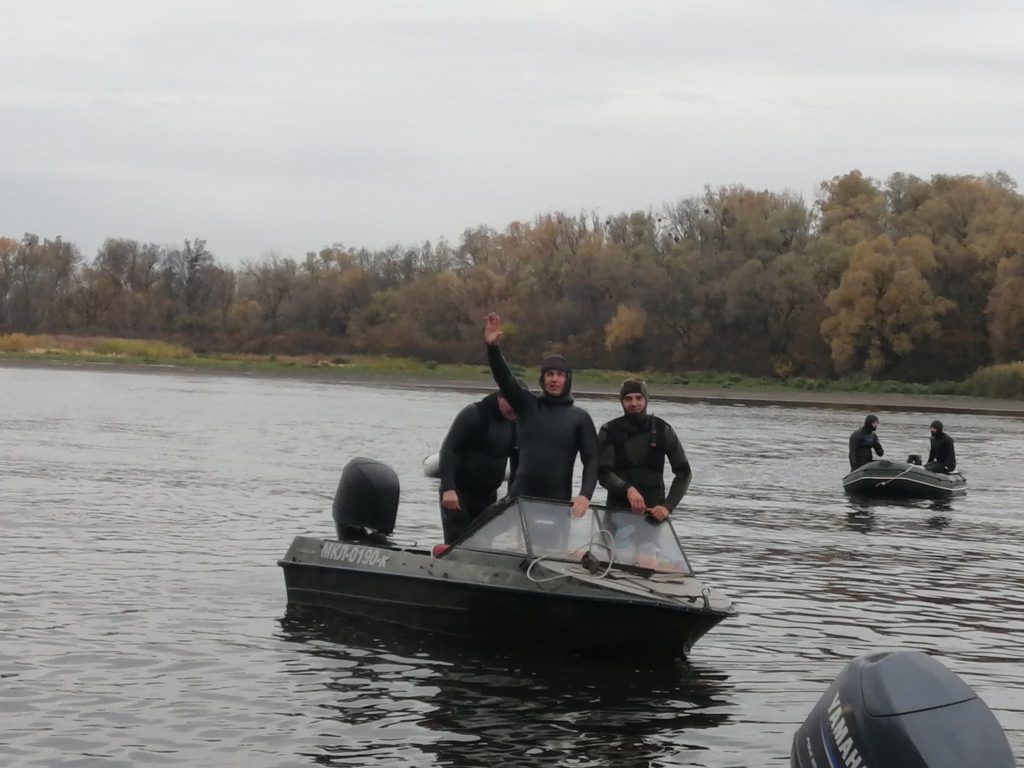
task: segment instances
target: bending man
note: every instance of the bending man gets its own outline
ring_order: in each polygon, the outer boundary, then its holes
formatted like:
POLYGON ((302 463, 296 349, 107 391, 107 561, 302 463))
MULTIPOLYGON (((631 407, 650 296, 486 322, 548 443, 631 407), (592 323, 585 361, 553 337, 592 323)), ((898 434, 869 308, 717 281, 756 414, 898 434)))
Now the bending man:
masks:
POLYGON ((539 382, 543 393, 538 397, 521 388, 498 346, 502 335, 500 316, 491 312, 486 318, 484 335, 491 372, 501 392, 518 416, 519 462, 510 490, 513 495, 525 495, 571 502, 572 515, 580 518, 587 510, 597 482, 598 466, 596 430, 589 413, 575 405, 571 393, 571 370, 563 357, 556 355, 543 358, 539 382), (573 472, 577 454, 583 463, 583 471, 580 492, 573 497, 572 490, 573 472))
POLYGON ((506 399, 499 393, 493 393, 463 408, 453 422, 442 444, 439 456, 440 471, 441 517, 445 543, 449 544, 456 540, 475 518, 497 500, 497 492, 505 477, 506 464, 511 461, 510 477, 514 477, 517 463, 516 415, 506 399))

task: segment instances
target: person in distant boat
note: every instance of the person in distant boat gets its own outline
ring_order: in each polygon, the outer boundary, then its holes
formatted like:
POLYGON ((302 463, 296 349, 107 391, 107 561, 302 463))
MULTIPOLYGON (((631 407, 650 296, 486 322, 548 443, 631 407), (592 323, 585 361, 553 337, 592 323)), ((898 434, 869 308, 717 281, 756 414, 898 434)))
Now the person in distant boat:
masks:
POLYGON ((849 440, 849 460, 852 471, 873 460, 872 451, 880 457, 884 454, 883 450, 876 433, 879 423, 878 416, 870 415, 865 418, 864 425, 851 434, 849 440))
POLYGON ((516 414, 506 398, 500 392, 488 395, 479 401, 463 408, 455 418, 442 444, 439 455, 440 477, 440 504, 444 543, 449 544, 457 540, 473 520, 497 500, 497 492, 505 478, 506 465, 510 464, 510 478, 515 476, 517 460, 516 414))
POLYGON ((571 512, 574 517, 582 517, 586 512, 597 484, 598 470, 597 439, 595 426, 589 412, 575 405, 571 394, 572 372, 564 357, 555 354, 544 358, 540 367, 541 395, 536 396, 520 387, 499 347, 502 334, 500 317, 494 312, 486 316, 484 336, 487 347, 488 362, 495 382, 518 416, 519 460, 515 478, 511 482, 510 490, 513 495, 524 495, 571 502, 571 512), (577 455, 582 460, 583 470, 579 492, 573 496, 573 474, 577 455))
POLYGON ((946 474, 954 471, 956 467, 956 461, 954 445, 954 441, 944 430, 942 422, 934 419, 930 426, 930 451, 925 468, 931 471, 946 474))
POLYGON ((599 482, 607 491, 607 506, 628 509, 639 514, 646 514, 658 522, 665 520, 679 503, 689 486, 692 478, 692 470, 677 434, 666 421, 647 412, 648 394, 645 381, 628 378, 621 386, 619 395, 624 415, 605 423, 598 432, 599 482), (667 458, 674 476, 667 494, 664 479, 664 466, 667 458))

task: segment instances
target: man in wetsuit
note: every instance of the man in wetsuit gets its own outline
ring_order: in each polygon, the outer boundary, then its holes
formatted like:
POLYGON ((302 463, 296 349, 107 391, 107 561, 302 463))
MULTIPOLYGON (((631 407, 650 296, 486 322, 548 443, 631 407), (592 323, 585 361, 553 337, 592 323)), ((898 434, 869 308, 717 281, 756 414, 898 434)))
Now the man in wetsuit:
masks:
POLYGON ((598 464, 596 430, 589 413, 575 405, 571 393, 571 370, 561 355, 545 357, 541 365, 540 381, 542 393, 539 397, 521 388, 500 350, 501 320, 497 314, 491 313, 486 317, 484 334, 490 369, 499 388, 517 415, 518 420, 519 462, 510 490, 513 495, 527 495, 570 502, 573 517, 581 517, 586 513, 597 482, 598 464), (583 465, 581 486, 577 495, 572 494, 573 471, 578 454, 583 465))
POLYGON ((462 409, 453 422, 442 444, 439 456, 440 471, 441 517, 445 543, 449 544, 456 540, 475 518, 497 500, 497 491, 504 480, 506 465, 511 460, 510 476, 514 477, 517 462, 516 415, 506 399, 499 393, 493 393, 462 409))
POLYGON ((953 439, 945 433, 942 421, 936 420, 930 424, 930 451, 925 468, 931 471, 946 474, 954 471, 956 467, 956 459, 953 439))
POLYGON ((849 459, 851 471, 873 460, 872 451, 881 457, 884 452, 877 437, 876 432, 879 425, 879 419, 874 415, 870 415, 865 418, 864 425, 852 433, 849 439, 849 459))
POLYGON ((599 465, 599 481, 607 490, 607 503, 609 507, 627 508, 638 514, 646 513, 656 521, 664 521, 679 503, 690 484, 692 471, 684 450, 673 428, 661 418, 648 414, 647 384, 639 380, 630 379, 623 382, 619 393, 624 415, 603 424, 598 435, 599 465), (667 458, 675 476, 667 495, 664 480, 664 465, 667 458))

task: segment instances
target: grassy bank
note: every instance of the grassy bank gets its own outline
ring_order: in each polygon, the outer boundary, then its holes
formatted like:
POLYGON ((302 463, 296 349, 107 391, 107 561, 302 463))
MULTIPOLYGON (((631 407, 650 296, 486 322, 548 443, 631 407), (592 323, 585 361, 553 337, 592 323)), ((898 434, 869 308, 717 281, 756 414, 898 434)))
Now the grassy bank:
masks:
MULTIPOLYGON (((391 378, 404 380, 490 382, 489 371, 485 366, 441 363, 394 357, 358 355, 327 357, 312 355, 287 356, 234 354, 200 355, 181 345, 155 341, 93 337, 10 334, 0 336, 0 359, 75 362, 130 366, 170 366, 217 371, 257 372, 263 374, 292 374, 334 376, 341 378, 391 378)), ((1024 362, 982 369, 965 382, 940 382, 924 384, 857 378, 822 380, 795 377, 786 380, 697 371, 682 373, 645 372, 641 374, 618 370, 579 370, 574 372, 574 381, 579 385, 596 385, 603 389, 616 387, 624 378, 640 375, 653 385, 675 390, 698 389, 732 390, 738 392, 774 392, 845 393, 986 397, 1024 400, 1024 362)), ((537 368, 515 366, 517 373, 530 381, 536 380, 537 368)))

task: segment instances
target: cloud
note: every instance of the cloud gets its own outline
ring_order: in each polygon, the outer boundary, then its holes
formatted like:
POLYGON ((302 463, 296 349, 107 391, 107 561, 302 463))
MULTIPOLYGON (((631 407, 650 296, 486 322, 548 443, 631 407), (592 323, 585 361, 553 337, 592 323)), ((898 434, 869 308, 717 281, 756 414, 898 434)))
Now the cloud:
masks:
POLYGON ((1017 134, 1023 105, 1014 85, 1024 70, 1017 34, 1024 12, 1011 3, 747 2, 526 2, 503 4, 486 2, 274 3, 180 2, 165 7, 114 0, 86 4, 41 0, 6 11, 0 94, 0 185, 15 192, 13 204, 0 207, 0 234, 62 234, 90 255, 107 235, 173 242, 202 235, 219 258, 233 261, 271 250, 293 256, 335 241, 371 247, 457 236, 466 226, 499 226, 549 210, 599 209, 609 213, 654 207, 723 183, 810 192, 818 182, 856 167, 871 174, 1024 172, 1017 134))

